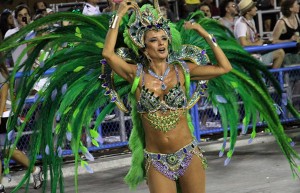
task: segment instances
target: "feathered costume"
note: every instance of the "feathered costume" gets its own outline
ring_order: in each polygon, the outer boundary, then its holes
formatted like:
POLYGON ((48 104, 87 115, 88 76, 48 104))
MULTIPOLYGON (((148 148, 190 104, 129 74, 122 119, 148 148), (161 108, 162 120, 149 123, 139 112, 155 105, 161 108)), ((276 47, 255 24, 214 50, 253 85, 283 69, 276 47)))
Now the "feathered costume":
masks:
MULTIPOLYGON (((62 150, 65 140, 69 140, 75 157, 75 172, 80 162, 83 167, 89 168, 88 163, 79 156, 80 151, 89 159, 93 159, 81 141, 83 127, 91 138, 94 145, 98 147, 99 135, 96 130, 106 115, 112 111, 116 105, 122 110, 127 111, 121 100, 125 97, 129 97, 131 104, 131 111, 133 126, 129 142, 129 146, 132 151, 132 166, 125 179, 132 189, 145 179, 143 150, 145 146, 144 133, 141 121, 137 113, 134 91, 129 83, 112 72, 101 55, 111 15, 106 14, 96 17, 90 17, 74 13, 57 13, 38 20, 27 26, 1 44, 0 51, 7 52, 21 44, 28 43, 27 49, 23 53, 31 51, 27 60, 21 65, 16 65, 10 77, 10 89, 13 93, 17 72, 22 70, 24 76, 18 81, 19 86, 12 104, 12 114, 17 115, 21 114, 26 99, 34 85, 46 71, 55 69, 49 78, 49 84, 39 92, 28 112, 23 123, 18 123, 18 116, 13 116, 9 121, 9 131, 7 144, 9 144, 15 125, 19 125, 15 145, 22 133, 27 123, 38 110, 38 114, 32 127, 33 132, 30 143, 30 159, 32 168, 38 154, 41 153, 45 180, 50 174, 50 182, 46 180, 43 187, 45 192, 48 182, 52 192, 56 192, 57 186, 63 193, 62 150), (96 119, 94 126, 90 129, 90 123, 95 111, 101 107, 102 109, 100 114, 96 119), (25 36, 33 30, 42 35, 29 40, 24 40, 25 36), (51 24, 64 20, 72 22, 69 26, 58 27, 51 24), (31 69, 37 59, 40 64, 33 72, 31 69), (44 53, 50 53, 46 58, 44 53), (55 119, 57 124, 52 124, 55 119)), ((214 20, 203 17, 202 12, 197 12, 190 15, 188 20, 193 19, 209 32, 213 34, 234 68, 231 72, 209 81, 207 87, 209 99, 218 110, 221 116, 223 128, 230 128, 230 145, 225 163, 231 159, 233 153, 238 131, 239 114, 238 97, 243 101, 245 114, 243 121, 245 129, 251 122, 253 126, 251 138, 255 138, 255 126, 257 122, 257 113, 267 123, 268 127, 276 139, 282 151, 289 162, 293 175, 297 175, 299 168, 296 162, 300 157, 293 149, 291 145, 291 139, 285 134, 272 99, 262 79, 262 75, 266 76, 271 80, 280 97, 282 92, 277 82, 265 67, 242 48, 235 40, 231 32, 214 20)), ((170 60, 180 59, 192 61, 200 65, 206 65, 209 59, 213 65, 216 60, 207 42, 194 31, 184 30, 183 25, 184 21, 182 20, 177 23, 170 24, 172 37, 170 60)), ((142 59, 137 55, 138 51, 131 46, 126 34, 127 26, 134 22, 134 17, 125 16, 122 21, 116 46, 118 54, 128 61, 135 63, 142 59)), ((196 91, 190 99, 190 105, 195 104, 201 95, 206 86, 198 81, 196 91)), ((26 183, 28 188, 30 172, 30 168, 14 192, 26 183)), ((300 117, 298 112, 287 102, 287 108, 296 118, 300 117)), ((224 129, 224 141, 220 154, 224 154, 228 130, 224 129)), ((5 174, 9 174, 9 163, 10 153, 5 160, 5 174)), ((190 116, 188 114, 190 131, 193 132, 193 127, 190 116)), ((143 10, 147 7, 154 12, 157 11, 148 5, 140 9, 143 10)), ((186 86, 189 87, 189 76, 186 75, 186 86)), ((77 187, 77 173, 74 180, 77 187)))

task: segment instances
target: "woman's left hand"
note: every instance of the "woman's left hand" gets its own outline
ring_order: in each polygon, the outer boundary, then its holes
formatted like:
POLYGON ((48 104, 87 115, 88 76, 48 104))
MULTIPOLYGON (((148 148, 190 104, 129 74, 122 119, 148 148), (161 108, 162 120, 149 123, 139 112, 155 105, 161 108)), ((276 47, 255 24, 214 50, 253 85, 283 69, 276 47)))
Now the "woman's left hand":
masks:
POLYGON ((193 21, 185 21, 184 24, 184 28, 189 30, 196 29, 199 24, 193 21))
POLYGON ((210 35, 208 33, 200 24, 193 21, 186 21, 184 24, 184 28, 188 30, 196 30, 199 34, 201 36, 205 38, 206 37, 210 35))
POLYGON ((135 1, 131 0, 125 0, 120 3, 119 4, 118 11, 117 9, 117 14, 122 17, 126 14, 129 9, 139 9, 138 5, 135 1))

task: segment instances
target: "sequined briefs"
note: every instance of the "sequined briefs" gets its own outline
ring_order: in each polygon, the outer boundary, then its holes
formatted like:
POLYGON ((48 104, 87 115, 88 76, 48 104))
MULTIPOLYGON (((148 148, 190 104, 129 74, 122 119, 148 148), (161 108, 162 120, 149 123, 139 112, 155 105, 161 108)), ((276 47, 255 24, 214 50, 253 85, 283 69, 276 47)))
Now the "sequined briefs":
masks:
POLYGON ((202 153, 203 152, 198 146, 198 142, 195 140, 190 143, 177 151, 175 153, 167 154, 155 153, 149 152, 146 150, 144 150, 144 156, 146 160, 146 164, 145 165, 147 174, 151 164, 155 169, 168 178, 172 180, 176 180, 183 176, 186 170, 191 162, 192 156, 195 155, 201 159, 202 161, 202 165, 205 169, 207 167, 207 163, 202 153))

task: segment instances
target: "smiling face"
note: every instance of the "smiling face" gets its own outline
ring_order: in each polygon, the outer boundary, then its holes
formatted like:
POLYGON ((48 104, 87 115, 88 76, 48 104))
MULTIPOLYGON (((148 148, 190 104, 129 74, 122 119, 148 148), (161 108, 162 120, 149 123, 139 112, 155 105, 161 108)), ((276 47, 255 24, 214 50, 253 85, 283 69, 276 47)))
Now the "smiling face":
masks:
POLYGON ((168 56, 168 37, 164 31, 162 30, 157 30, 159 31, 154 30, 150 30, 145 33, 145 51, 150 58, 154 60, 163 60, 167 58, 168 56))

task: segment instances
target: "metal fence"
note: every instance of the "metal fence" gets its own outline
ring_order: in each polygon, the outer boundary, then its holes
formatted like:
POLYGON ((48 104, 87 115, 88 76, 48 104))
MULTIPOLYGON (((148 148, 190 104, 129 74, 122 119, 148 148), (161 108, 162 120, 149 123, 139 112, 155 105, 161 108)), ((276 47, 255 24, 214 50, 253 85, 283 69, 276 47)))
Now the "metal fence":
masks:
MULTIPOLYGON (((295 108, 300 112, 300 65, 298 66, 293 66, 272 70, 271 71, 278 81, 283 90, 282 96, 280 97, 275 92, 273 86, 268 83, 269 81, 265 79, 271 96, 277 104, 280 111, 280 118, 282 122, 289 122, 294 120, 286 110, 285 106, 287 99, 291 100, 295 108), (282 98, 282 100, 278 99, 282 98)), ((88 147, 90 151, 95 151, 103 149, 107 149, 125 146, 128 144, 128 138, 129 138, 132 126, 131 117, 127 114, 115 110, 116 114, 113 114, 114 118, 103 121, 98 130, 103 139, 103 143, 98 148, 92 145, 88 136, 83 135, 82 138, 88 147)), ((195 136, 200 141, 201 136, 208 134, 213 134, 222 132, 223 130, 221 123, 219 114, 215 114, 213 106, 205 101, 207 101, 204 96, 193 108, 191 112, 192 117, 195 128, 195 136)), ((26 153, 30 139, 30 129, 32 122, 31 120, 27 126, 25 131, 17 147, 26 153)), ((72 153, 68 145, 65 145, 63 155, 71 155, 72 153)), ((240 114, 243 115, 243 105, 240 101, 240 114)), ((33 99, 28 99, 28 106, 32 103, 33 99)), ((24 111, 24 115, 28 111, 28 107, 25 106, 24 111)), ((100 113, 99 109, 95 114, 96 115, 100 113)), ((240 120, 240 129, 243 122, 240 120)), ((260 121, 258 124, 262 124, 260 121)))

